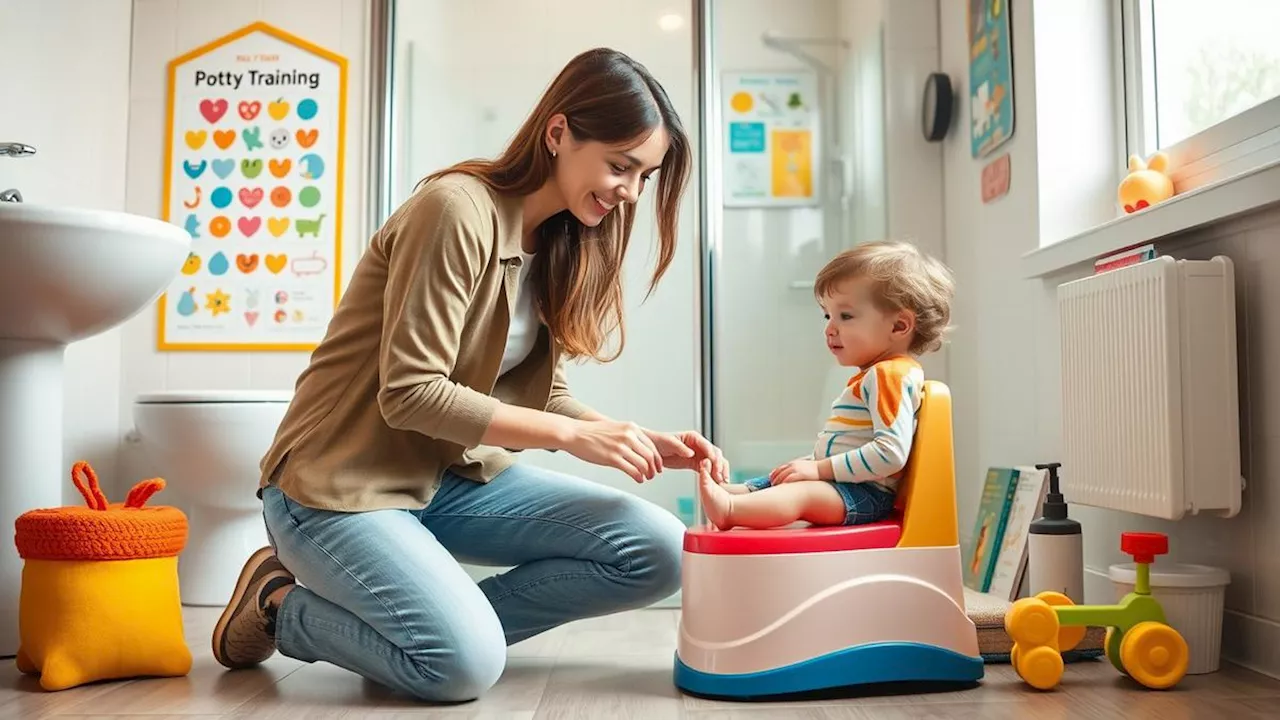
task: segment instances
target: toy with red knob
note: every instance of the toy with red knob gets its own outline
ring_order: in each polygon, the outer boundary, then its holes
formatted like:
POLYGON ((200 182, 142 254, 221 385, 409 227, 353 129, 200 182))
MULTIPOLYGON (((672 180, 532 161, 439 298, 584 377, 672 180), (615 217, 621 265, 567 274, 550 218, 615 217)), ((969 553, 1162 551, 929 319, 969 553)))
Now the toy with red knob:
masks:
POLYGON ((1159 533, 1122 533, 1121 550, 1134 558, 1137 571, 1135 589, 1115 605, 1077 605, 1063 593, 1048 591, 1017 601, 1005 615, 1005 628, 1015 643, 1010 659, 1020 677, 1034 687, 1046 690, 1057 686, 1063 671, 1061 653, 1074 648, 1083 638, 1087 626, 1107 627, 1105 654, 1117 670, 1150 689, 1167 689, 1177 684, 1187 672, 1190 650, 1181 635, 1167 623, 1162 607, 1150 592, 1150 564, 1168 552, 1168 537, 1159 533))

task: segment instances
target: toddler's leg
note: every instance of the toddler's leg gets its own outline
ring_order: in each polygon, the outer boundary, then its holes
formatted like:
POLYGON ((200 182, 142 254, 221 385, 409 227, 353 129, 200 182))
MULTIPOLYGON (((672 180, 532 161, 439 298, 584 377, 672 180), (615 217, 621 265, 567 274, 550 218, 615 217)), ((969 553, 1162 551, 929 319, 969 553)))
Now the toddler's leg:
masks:
POLYGON ((773 528, 801 520, 821 525, 841 525, 846 515, 844 500, 830 483, 819 481, 803 481, 785 484, 746 494, 731 493, 714 481, 706 468, 698 472, 701 499, 709 519, 719 529, 726 530, 739 526, 757 529, 773 528))

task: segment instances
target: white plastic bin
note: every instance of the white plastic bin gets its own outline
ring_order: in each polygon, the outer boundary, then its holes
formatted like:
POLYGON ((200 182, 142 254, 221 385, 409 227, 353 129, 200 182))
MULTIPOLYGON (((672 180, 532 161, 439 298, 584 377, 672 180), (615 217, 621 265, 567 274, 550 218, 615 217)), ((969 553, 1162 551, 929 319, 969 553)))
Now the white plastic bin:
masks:
MULTIPOLYGON (((1219 669, 1224 608, 1225 588, 1230 582, 1230 574, 1224 569, 1202 565, 1158 563, 1151 566, 1150 579, 1152 595, 1162 606, 1168 623, 1182 635, 1188 645, 1189 655, 1188 674, 1202 674, 1215 672, 1219 669)), ((1109 577, 1116 589, 1118 600, 1134 590, 1136 579, 1136 567, 1132 562, 1109 566, 1109 577)))

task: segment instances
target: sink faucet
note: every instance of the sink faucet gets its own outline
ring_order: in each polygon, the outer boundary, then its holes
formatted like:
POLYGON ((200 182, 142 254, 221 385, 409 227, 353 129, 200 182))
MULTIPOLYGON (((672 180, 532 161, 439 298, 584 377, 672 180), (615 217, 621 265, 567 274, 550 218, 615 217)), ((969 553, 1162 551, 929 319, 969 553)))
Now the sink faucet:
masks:
MULTIPOLYGON (((36 149, 33 147, 24 143, 14 142, 0 142, 0 156, 7 157, 20 157, 32 155, 36 153, 36 149)), ((13 203, 13 202, 20 203, 24 200, 19 190, 15 188, 0 191, 0 202, 13 203)))

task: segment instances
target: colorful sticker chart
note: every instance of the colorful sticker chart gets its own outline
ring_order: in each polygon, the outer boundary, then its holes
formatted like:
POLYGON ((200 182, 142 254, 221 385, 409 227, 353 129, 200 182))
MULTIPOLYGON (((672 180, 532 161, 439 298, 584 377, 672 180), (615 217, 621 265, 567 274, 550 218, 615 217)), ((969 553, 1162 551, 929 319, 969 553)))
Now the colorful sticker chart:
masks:
POLYGON ((265 23, 254 23, 170 61, 164 205, 165 220, 184 228, 192 236, 192 249, 182 268, 159 301, 158 350, 267 351, 311 351, 324 335, 340 294, 347 59, 265 23))
POLYGON ((724 205, 730 207, 809 206, 819 204, 818 142, 819 116, 817 77, 812 72, 728 72, 723 75, 724 161, 724 205))

